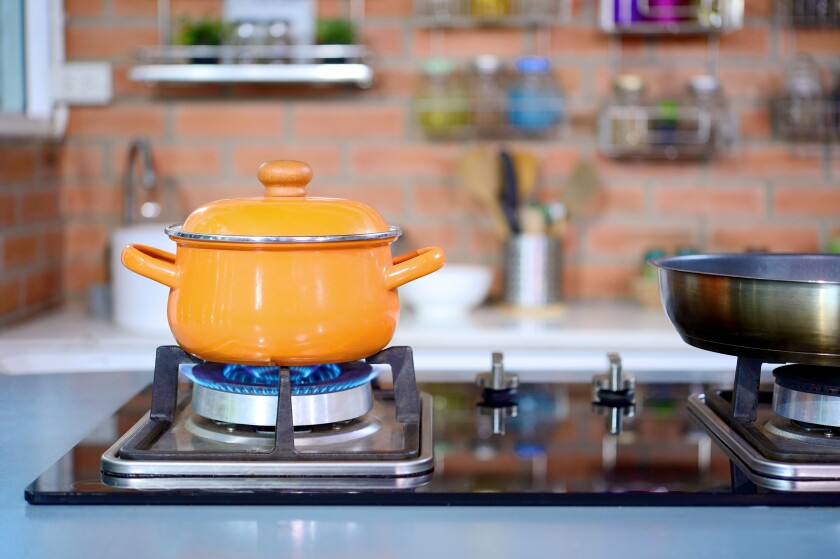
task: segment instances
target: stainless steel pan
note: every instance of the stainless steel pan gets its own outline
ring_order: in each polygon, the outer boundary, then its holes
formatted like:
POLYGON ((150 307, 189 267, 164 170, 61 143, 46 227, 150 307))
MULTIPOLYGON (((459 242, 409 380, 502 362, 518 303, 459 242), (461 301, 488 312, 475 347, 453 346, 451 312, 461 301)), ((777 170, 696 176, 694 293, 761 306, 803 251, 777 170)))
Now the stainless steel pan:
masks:
POLYGON ((817 365, 840 366, 840 255, 814 254, 720 254, 661 258, 651 262, 658 267, 661 298, 668 317, 687 344, 715 352, 779 363, 790 362, 817 365))

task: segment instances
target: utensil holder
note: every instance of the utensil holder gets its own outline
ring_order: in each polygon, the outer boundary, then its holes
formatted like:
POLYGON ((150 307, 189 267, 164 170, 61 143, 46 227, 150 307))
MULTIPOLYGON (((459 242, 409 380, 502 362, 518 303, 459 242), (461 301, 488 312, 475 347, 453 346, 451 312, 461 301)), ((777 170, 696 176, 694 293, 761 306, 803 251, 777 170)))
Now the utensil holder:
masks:
POLYGON ((561 257, 559 239, 539 234, 522 234, 506 240, 504 259, 504 299, 506 303, 519 307, 540 307, 560 302, 560 283, 561 257))

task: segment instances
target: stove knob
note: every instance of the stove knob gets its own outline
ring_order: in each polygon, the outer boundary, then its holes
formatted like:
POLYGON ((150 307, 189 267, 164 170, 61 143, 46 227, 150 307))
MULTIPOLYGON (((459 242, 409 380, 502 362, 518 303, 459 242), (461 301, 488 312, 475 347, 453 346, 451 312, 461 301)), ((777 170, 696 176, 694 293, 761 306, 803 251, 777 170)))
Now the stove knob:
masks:
POLYGON ((492 355, 492 367, 491 372, 478 374, 476 378, 476 385, 484 391, 494 391, 498 392, 515 390, 518 386, 519 382, 518 375, 514 374, 508 374, 504 372, 503 353, 495 351, 492 355))
POLYGON ((502 352, 493 352, 492 357, 492 367, 491 372, 478 374, 476 378, 476 385, 482 389, 482 400, 477 404, 479 414, 491 417, 492 424, 491 428, 494 435, 504 435, 507 420, 517 416, 518 412, 516 391, 519 381, 517 374, 508 374, 504 372, 503 357, 502 352))
POLYGON ((609 373, 594 376, 592 382, 592 397, 593 411, 597 414, 607 416, 606 423, 609 435, 619 435, 623 431, 623 418, 632 418, 635 414, 635 378, 623 375, 621 358, 618 353, 607 353, 610 367, 609 373))
POLYGON ((609 361, 610 369, 609 373, 594 376, 592 382, 592 401, 597 404, 612 405, 630 405, 635 403, 635 377, 622 375, 622 362, 619 354, 611 352, 607 354, 609 361))

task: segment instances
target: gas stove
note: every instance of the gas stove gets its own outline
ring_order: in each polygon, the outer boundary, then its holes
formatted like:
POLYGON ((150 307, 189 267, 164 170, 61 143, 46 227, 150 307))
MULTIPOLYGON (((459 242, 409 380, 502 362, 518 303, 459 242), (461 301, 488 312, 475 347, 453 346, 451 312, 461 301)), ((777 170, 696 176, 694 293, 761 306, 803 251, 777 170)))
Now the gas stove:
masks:
POLYGON ((308 367, 246 367, 198 361, 175 345, 158 348, 153 382, 27 488, 26 499, 33 504, 509 505, 647 505, 692 506, 774 505, 787 506, 840 505, 840 464, 835 385, 822 381, 826 376, 797 364, 776 369, 775 395, 759 390, 761 362, 739 358, 734 391, 696 385, 638 384, 622 371, 620 356, 609 353, 609 370, 588 384, 556 382, 528 383, 504 370, 502 354, 493 354, 491 371, 477 375, 476 383, 416 383, 411 347, 392 347, 359 362, 308 367))

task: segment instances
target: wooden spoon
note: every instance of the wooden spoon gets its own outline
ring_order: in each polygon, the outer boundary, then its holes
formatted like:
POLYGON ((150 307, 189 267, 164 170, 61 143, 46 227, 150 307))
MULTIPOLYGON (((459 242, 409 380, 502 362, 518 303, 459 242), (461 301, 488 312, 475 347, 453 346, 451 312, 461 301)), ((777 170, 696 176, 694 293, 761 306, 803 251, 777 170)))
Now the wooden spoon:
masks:
POLYGON ((459 173, 461 180, 465 185, 472 196, 489 210, 493 223, 494 228, 501 239, 505 240, 510 236, 511 231, 500 205, 500 195, 501 183, 498 159, 490 152, 483 148, 472 148, 461 155, 458 162, 459 173))

